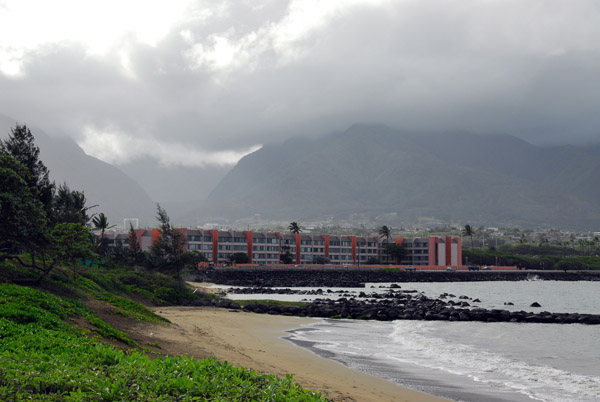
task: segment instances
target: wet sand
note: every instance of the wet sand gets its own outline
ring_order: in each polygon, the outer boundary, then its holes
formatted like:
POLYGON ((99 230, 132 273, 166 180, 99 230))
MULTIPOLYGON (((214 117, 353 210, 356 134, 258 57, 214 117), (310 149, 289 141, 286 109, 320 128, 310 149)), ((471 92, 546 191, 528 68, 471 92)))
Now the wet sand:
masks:
POLYGON ((288 331, 316 322, 316 319, 296 317, 266 315, 208 307, 164 307, 153 309, 159 314, 172 322, 171 326, 151 325, 142 326, 138 329, 160 346, 163 353, 170 354, 183 354, 204 358, 212 356, 237 366, 244 366, 261 372, 282 376, 293 374, 296 381, 306 388, 326 394, 334 401, 386 401, 441 402, 447 400, 404 388, 382 379, 354 371, 335 361, 321 357, 284 339, 288 331))

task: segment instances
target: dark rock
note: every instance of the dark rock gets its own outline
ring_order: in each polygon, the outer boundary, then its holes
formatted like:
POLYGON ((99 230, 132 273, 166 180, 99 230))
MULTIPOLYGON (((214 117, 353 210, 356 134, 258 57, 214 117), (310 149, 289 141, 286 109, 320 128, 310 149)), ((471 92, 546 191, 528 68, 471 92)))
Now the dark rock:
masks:
POLYGON ((578 321, 584 324, 592 325, 596 325, 600 324, 600 316, 598 315, 587 315, 582 317, 580 317, 582 318, 578 321))
MULTIPOLYGON (((201 279, 208 282, 249 287, 277 287, 294 286, 317 287, 321 286, 332 287, 363 287, 365 282, 395 283, 400 282, 463 282, 499 280, 506 281, 517 281, 527 279, 528 272, 524 271, 488 272, 465 272, 460 275, 449 275, 445 272, 425 271, 420 271, 413 273, 407 273, 403 271, 390 271, 366 269, 337 269, 333 268, 323 269, 277 269, 273 268, 255 269, 239 268, 217 269, 204 273, 201 279)), ((535 274, 542 280, 557 280, 570 281, 583 280, 600 281, 600 273, 592 271, 583 271, 579 272, 539 272, 535 274)))
POLYGON ((542 306, 537 302, 534 302, 529 306, 531 307, 535 307, 537 308, 542 306))
MULTIPOLYGON (((386 294, 360 292, 359 297, 348 295, 347 291, 318 290, 310 291, 302 291, 292 290, 283 286, 329 286, 341 288, 356 281, 364 286, 364 282, 378 282, 375 278, 390 275, 390 272, 373 270, 366 272, 358 270, 345 270, 343 277, 333 269, 325 273, 315 270, 296 271, 269 269, 262 272, 237 270, 230 274, 239 279, 246 276, 251 279, 250 287, 233 290, 231 292, 250 293, 308 294, 316 295, 338 293, 345 296, 337 300, 318 299, 304 306, 271 307, 257 303, 248 303, 242 310, 262 313, 318 317, 339 317, 343 318, 389 320, 399 319, 501 322, 578 323, 582 324, 600 325, 600 315, 572 314, 557 314, 545 311, 538 313, 520 311, 514 312, 499 309, 489 310, 481 308, 469 309, 468 296, 460 296, 460 301, 444 300, 448 297, 456 298, 453 294, 444 293, 438 298, 430 298, 414 290, 395 291, 390 289, 386 294), (268 286, 281 287, 281 289, 268 288, 268 286)), ((200 301, 195 299, 191 304, 195 305, 210 304, 230 308, 235 311, 240 311, 239 304, 228 300, 200 301)), ((434 278, 433 273, 418 272, 411 276, 414 280, 428 281, 434 278)), ((379 281, 394 284, 393 275, 379 281)), ((478 273, 473 271, 474 276, 467 280, 482 280, 478 273)), ((397 276, 397 272, 392 272, 396 279, 404 281, 407 277, 397 276)), ((503 278, 506 273, 501 273, 498 280, 517 280, 503 278)), ((248 286, 240 283, 230 283, 231 285, 248 286)), ((220 280, 211 280, 216 283, 227 283, 220 280)), ((540 307, 539 303, 534 303, 532 307, 540 307)), ((460 275, 447 275, 454 278, 460 275)), ((437 275, 438 280, 445 277, 437 275)), ((513 305, 510 301, 505 305, 513 305)), ((474 299, 475 304, 480 299, 474 299)))
POLYGON ((540 316, 536 315, 528 315, 530 316, 526 316, 525 319, 526 322, 534 323, 538 323, 542 322, 542 320, 540 316))
POLYGON ((471 319, 471 317, 469 313, 465 311, 461 311, 458 316, 458 319, 462 321, 470 321, 471 319))
POLYGON ((229 308, 231 302, 228 300, 226 300, 222 299, 224 300, 219 300, 216 304, 217 307, 225 308, 229 308))

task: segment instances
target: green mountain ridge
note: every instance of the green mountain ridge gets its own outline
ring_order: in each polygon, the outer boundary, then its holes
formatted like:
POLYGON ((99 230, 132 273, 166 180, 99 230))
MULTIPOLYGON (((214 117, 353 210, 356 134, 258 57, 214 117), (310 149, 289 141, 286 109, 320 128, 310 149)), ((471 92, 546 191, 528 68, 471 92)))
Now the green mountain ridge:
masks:
POLYGON ((485 136, 466 132, 424 133, 396 130, 385 126, 357 124, 343 132, 319 138, 290 140, 280 145, 271 145, 243 158, 225 177, 209 196, 205 212, 221 216, 241 217, 260 214, 262 218, 279 219, 322 219, 328 217, 341 218, 356 214, 366 217, 395 212, 398 223, 415 221, 422 217, 433 217, 442 221, 467 222, 479 224, 553 226, 596 229, 600 226, 600 154, 591 147, 539 147, 508 135, 485 136))

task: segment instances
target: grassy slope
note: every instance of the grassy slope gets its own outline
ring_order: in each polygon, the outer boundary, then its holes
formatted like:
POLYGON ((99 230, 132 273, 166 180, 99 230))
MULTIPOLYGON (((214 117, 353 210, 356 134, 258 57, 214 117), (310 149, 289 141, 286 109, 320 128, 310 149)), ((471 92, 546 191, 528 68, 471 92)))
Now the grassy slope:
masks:
MULTIPOLYGON (((174 400, 197 401, 237 401, 241 400, 320 401, 325 400, 321 395, 302 389, 289 376, 283 379, 232 366, 212 359, 198 360, 191 357, 152 357, 125 332, 120 331, 102 319, 86 306, 103 305, 112 308, 113 316, 125 321, 164 323, 163 319, 128 298, 146 298, 162 304, 173 302, 170 298, 185 300, 198 297, 187 290, 178 293, 167 278, 129 271, 80 268, 80 275, 74 277, 58 271, 40 290, 7 283, 0 284, 0 400, 77 401, 170 401, 174 400)), ((0 264, 0 281, 14 275, 15 268, 9 264, 0 264)))

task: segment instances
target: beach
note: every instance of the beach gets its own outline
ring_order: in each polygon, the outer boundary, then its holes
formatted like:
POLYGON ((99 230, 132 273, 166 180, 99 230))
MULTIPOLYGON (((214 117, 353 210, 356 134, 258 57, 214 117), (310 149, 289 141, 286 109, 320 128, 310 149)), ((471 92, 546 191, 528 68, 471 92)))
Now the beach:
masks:
POLYGON ((160 307, 153 310, 170 321, 172 325, 141 325, 133 331, 159 345, 162 353, 172 355, 187 355, 202 358, 213 356, 236 366, 242 366, 265 373, 283 377, 288 374, 293 374, 295 380, 305 388, 327 394, 330 399, 336 401, 370 401, 441 402, 447 400, 398 386, 388 381, 352 370, 338 362, 318 356, 307 349, 302 348, 283 338, 292 330, 318 322, 318 319, 257 314, 210 307, 160 307))

